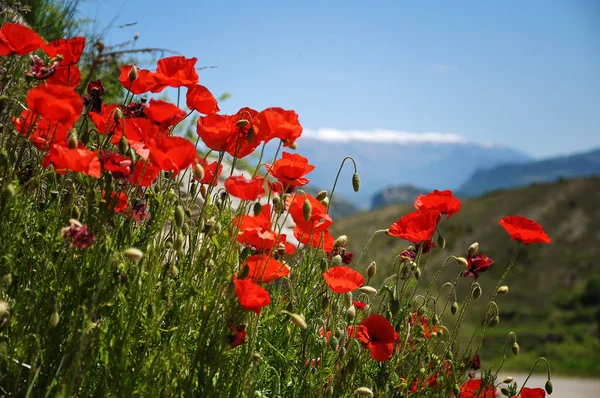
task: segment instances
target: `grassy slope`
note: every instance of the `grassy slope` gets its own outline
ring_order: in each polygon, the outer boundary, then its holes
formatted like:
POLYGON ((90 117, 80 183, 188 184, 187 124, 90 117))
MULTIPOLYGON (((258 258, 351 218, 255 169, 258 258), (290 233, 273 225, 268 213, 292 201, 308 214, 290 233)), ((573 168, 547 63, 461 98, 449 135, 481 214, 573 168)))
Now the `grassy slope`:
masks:
MULTIPOLYGON (((522 351, 518 357, 510 358, 505 367, 521 370, 526 370, 537 356, 547 356, 551 361, 553 370, 563 373, 582 375, 600 375, 600 304, 598 300, 600 261, 600 178, 585 178, 496 192, 464 202, 461 211, 450 219, 441 223, 440 230, 448 242, 445 250, 435 249, 424 271, 424 280, 430 279, 448 255, 465 256, 468 246, 477 240, 480 244, 480 251, 492 257, 496 262, 489 272, 478 278, 485 295, 475 303, 474 314, 469 320, 472 328, 481 320, 475 313, 480 313, 509 262, 516 245, 498 224, 500 218, 507 215, 523 215, 539 222, 554 241, 552 245, 533 245, 522 247, 517 258, 517 263, 504 283, 510 287, 510 292, 498 299, 501 321, 497 327, 489 331, 482 356, 487 366, 493 365, 501 354, 503 342, 507 332, 516 331, 522 351)), ((362 213, 334 223, 334 234, 347 234, 349 238, 349 249, 355 252, 355 260, 375 230, 386 228, 413 208, 409 205, 394 205, 366 213, 362 213)), ((372 260, 377 261, 379 281, 392 274, 390 266, 395 256, 410 243, 380 234, 375 237, 359 267, 364 268, 372 260)), ((459 270, 453 261, 445 268, 436 284, 439 288, 447 280, 454 280, 459 270)), ((472 279, 462 279, 458 285, 459 303, 467 293, 472 279)))

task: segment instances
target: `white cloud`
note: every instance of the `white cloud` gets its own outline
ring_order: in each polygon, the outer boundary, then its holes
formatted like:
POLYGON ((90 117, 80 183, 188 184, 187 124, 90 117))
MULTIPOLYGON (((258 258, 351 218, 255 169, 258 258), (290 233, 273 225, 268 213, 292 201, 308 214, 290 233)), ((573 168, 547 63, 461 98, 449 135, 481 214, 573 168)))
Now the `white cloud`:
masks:
POLYGON ((320 128, 316 130, 310 129, 304 129, 302 136, 305 139, 313 139, 334 142, 348 142, 352 141, 367 142, 386 142, 400 144, 415 144, 424 143, 441 144, 445 143, 462 144, 470 142, 465 138, 453 133, 427 132, 419 133, 380 129, 364 130, 343 130, 328 128, 320 128))
POLYGON ((433 69, 438 72, 444 73, 449 72, 456 70, 456 66, 447 64, 435 64, 434 66, 433 64, 433 69))

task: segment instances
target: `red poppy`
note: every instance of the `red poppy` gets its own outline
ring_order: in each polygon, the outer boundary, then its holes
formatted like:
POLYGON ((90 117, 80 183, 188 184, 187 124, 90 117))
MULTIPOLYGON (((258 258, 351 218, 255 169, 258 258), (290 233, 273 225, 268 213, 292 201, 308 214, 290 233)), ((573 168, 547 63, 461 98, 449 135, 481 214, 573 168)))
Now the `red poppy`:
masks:
POLYGON ((327 213, 327 208, 320 202, 315 199, 312 195, 306 193, 303 195, 296 194, 289 197, 286 201, 286 206, 296 226, 308 234, 319 232, 327 230, 333 223, 333 221, 327 213), (304 214, 304 204, 307 199, 311 206, 311 211, 309 219, 307 221, 304 214))
POLYGON ((393 345, 399 336, 398 334, 388 320, 382 316, 377 314, 371 314, 367 319, 362 322, 360 327, 356 334, 356 338, 360 340, 361 344, 366 346, 369 348, 372 358, 380 362, 386 361, 390 359, 393 353, 393 345))
POLYGON ((418 243, 429 240, 432 236, 437 226, 438 212, 430 210, 419 210, 406 215, 391 225, 388 231, 388 235, 399 237, 414 243, 418 243))
POLYGON ((195 110, 203 114, 209 114, 219 112, 220 110, 218 106, 217 101, 209 90, 205 87, 201 85, 194 85, 188 87, 186 98, 186 104, 190 110, 195 110))
POLYGON ((277 279, 288 275, 290 271, 288 267, 279 261, 265 254, 257 254, 250 257, 246 260, 246 264, 249 268, 249 274, 248 279, 258 283, 269 283, 277 279))
POLYGON ((157 68, 155 76, 157 81, 161 86, 154 88, 153 92, 160 92, 166 86, 177 88, 177 87, 197 85, 198 79, 198 75, 195 69, 197 58, 192 58, 188 59, 183 56, 173 56, 160 59, 157 63, 157 68))
POLYGON ((70 149, 66 146, 60 145, 53 145, 48 153, 44 158, 42 162, 42 167, 48 167, 51 163, 58 174, 64 174, 68 171, 80 172, 84 175, 96 178, 101 178, 101 165, 96 152, 88 150, 83 147, 75 149, 70 149))
POLYGON ((207 147, 216 151, 223 151, 227 149, 237 133, 236 120, 234 116, 222 115, 212 113, 202 117, 199 117, 197 123, 197 133, 207 147))
POLYGON ((494 261, 483 253, 479 254, 476 254, 468 258, 468 267, 463 273, 463 277, 472 276, 477 281, 479 274, 488 270, 490 266, 494 264, 494 261))
POLYGON ((151 99, 148 106, 143 108, 143 112, 147 118, 164 127, 171 126, 177 123, 186 117, 186 113, 173 104, 167 101, 151 99))
POLYGON ((453 196, 452 191, 448 190, 441 191, 435 190, 433 192, 418 196, 415 201, 414 206, 417 210, 424 209, 437 211, 442 214, 445 214, 448 219, 460 210, 461 205, 460 201, 453 196))
POLYGON ((111 153, 105 150, 101 150, 99 156, 99 158, 102 165, 103 170, 111 172, 114 177, 118 179, 122 179, 127 178, 131 174, 131 170, 132 162, 130 158, 116 153, 111 153))
POLYGON ((106 198, 106 193, 103 189, 102 194, 102 198, 108 202, 108 210, 112 210, 116 213, 120 213, 124 212, 127 208, 128 204, 128 198, 126 194, 122 192, 118 192, 114 191, 111 192, 110 198, 106 198))
POLYGON ((160 169, 148 161, 142 161, 138 161, 135 165, 133 173, 128 179, 132 183, 139 186, 146 187, 152 185, 160 173, 160 169))
POLYGON ((265 196, 264 177, 257 176, 249 180, 242 176, 231 176, 225 180, 225 188, 229 194, 242 200, 254 201, 264 196, 265 196))
POLYGON ((80 84, 81 78, 81 73, 77 65, 72 65, 70 66, 60 66, 56 68, 55 73, 46 80, 48 84, 58 85, 70 87, 75 88, 80 84))
POLYGON ((43 50, 51 59, 59 55, 63 58, 60 63, 61 66, 66 66, 73 65, 78 63, 85 47, 86 41, 85 37, 75 37, 71 39, 61 39, 55 40, 43 47, 43 50))
POLYGON ((61 124, 57 124, 42 118, 38 115, 34 115, 28 110, 24 110, 19 118, 13 118, 13 122, 16 130, 23 136, 27 138, 31 142, 40 150, 47 150, 52 144, 67 146, 67 140, 69 128, 61 124))
POLYGON ((279 234, 271 229, 271 222, 270 217, 271 209, 271 205, 265 205, 257 216, 243 215, 235 218, 233 224, 237 226, 239 230, 237 241, 247 246, 251 246, 261 251, 271 250, 280 243, 285 245, 286 239, 286 234, 279 234))
POLYGON ((270 304, 271 301, 268 292, 263 288, 257 284, 249 280, 242 280, 236 279, 235 282, 236 294, 241 305, 244 309, 255 312, 259 316, 262 308, 270 304))
POLYGON ((361 301, 353 300, 352 302, 356 309, 362 309, 366 308, 366 303, 365 303, 361 301))
POLYGON ((496 398, 496 390, 494 386, 487 383, 480 379, 471 379, 461 385, 459 394, 457 398, 496 398))
POLYGON ((254 131, 252 122, 259 112, 251 108, 245 107, 239 110, 233 117, 232 121, 235 123, 235 134, 230 138, 229 145, 226 149, 227 153, 236 158, 242 158, 254 152, 255 150, 261 142, 254 134, 250 134, 254 131), (240 122, 244 120, 248 122, 247 124, 240 122))
POLYGON ((292 110, 285 110, 281 108, 273 107, 261 111, 254 120, 254 123, 258 133, 258 137, 260 141, 267 142, 275 138, 281 139, 287 148, 294 143, 297 138, 299 138, 302 132, 302 127, 298 120, 298 115, 292 110))
POLYGON ((246 343, 245 339, 246 337, 246 325, 242 325, 236 326, 230 323, 229 327, 231 330, 231 334, 228 335, 228 338, 231 348, 234 348, 238 346, 246 343))
POLYGON ((195 163, 199 164, 203 167, 204 171, 204 175, 202 180, 197 180, 202 184, 209 184, 213 186, 218 185, 219 177, 223 169, 223 164, 218 165, 218 161, 214 161, 209 164, 206 159, 198 157, 195 159, 195 163), (217 170, 217 165, 219 166, 217 170))
POLYGON ((46 45, 45 41, 35 32, 31 28, 18 24, 7 23, 0 27, 0 56, 8 56, 14 54, 21 56, 25 55, 46 45))
POLYGON ((335 240, 327 229, 320 231, 316 231, 308 232, 298 227, 293 228, 294 237, 301 243, 319 249, 325 252, 330 252, 334 247, 335 240))
POLYGON ((196 156, 196 148, 192 143, 183 137, 164 137, 152 138, 147 141, 146 144, 150 151, 149 158, 154 165, 165 171, 174 171, 175 174, 191 165, 196 156))
POLYGON ((144 220, 149 217, 149 213, 147 211, 147 204, 142 202, 137 202, 137 203, 133 205, 130 213, 130 217, 136 222, 140 222, 144 220))
POLYGON ((131 65, 123 65, 120 69, 121 72, 119 77, 119 81, 124 88, 137 95, 152 91, 160 87, 165 88, 157 80, 155 74, 145 69, 141 70, 135 66, 131 65), (133 68, 137 68, 138 72, 137 77, 132 83, 130 79, 130 73, 133 68))
POLYGON ((414 310, 411 314, 409 318, 409 324, 414 325, 416 324, 422 326, 423 337, 427 340, 431 339, 432 333, 436 333, 439 329, 439 325, 434 325, 430 328, 429 325, 430 320, 428 316, 424 315, 419 316, 417 310, 414 310))
POLYGON ((510 236, 512 240, 515 240, 525 244, 542 243, 546 243, 550 244, 551 240, 547 234, 546 234, 541 225, 534 221, 521 216, 508 216, 501 219, 499 223, 507 232, 510 236))
POLYGON ((43 117, 50 121, 62 123, 67 128, 71 128, 80 116, 83 109, 83 102, 80 96, 71 88, 57 85, 43 84, 28 91, 26 102, 29 110, 43 117))
POLYGON ((348 267, 342 266, 334 266, 322 274, 327 284, 331 290, 337 293, 346 293, 355 290, 364 284, 364 277, 357 271, 348 267))
POLYGON ((308 159, 300 155, 283 152, 282 158, 276 161, 273 165, 267 164, 266 166, 267 172, 281 182, 284 187, 293 186, 295 187, 307 185, 310 181, 304 176, 312 171, 315 167, 315 166, 308 164, 308 159))
POLYGON ((540 388, 531 388, 523 387, 520 392, 520 396, 514 396, 511 398, 544 398, 546 397, 546 393, 544 389, 540 388))
POLYGON ((417 245, 417 249, 420 249, 422 253, 422 254, 426 254, 430 252, 431 250, 437 246, 437 243, 434 242, 430 239, 422 242, 421 242, 417 245))

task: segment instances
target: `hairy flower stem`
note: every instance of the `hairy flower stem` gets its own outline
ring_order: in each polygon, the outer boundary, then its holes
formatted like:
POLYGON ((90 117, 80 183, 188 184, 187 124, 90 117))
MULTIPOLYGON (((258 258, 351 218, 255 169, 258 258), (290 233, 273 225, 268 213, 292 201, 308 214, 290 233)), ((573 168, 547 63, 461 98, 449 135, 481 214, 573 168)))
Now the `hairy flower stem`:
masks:
POLYGON ((331 192, 329 196, 329 202, 327 208, 327 214, 329 214, 330 209, 333 199, 334 194, 340 174, 346 161, 348 159, 352 161, 354 168, 354 172, 357 173, 357 168, 355 160, 351 157, 347 155, 342 161, 337 173, 331 192))

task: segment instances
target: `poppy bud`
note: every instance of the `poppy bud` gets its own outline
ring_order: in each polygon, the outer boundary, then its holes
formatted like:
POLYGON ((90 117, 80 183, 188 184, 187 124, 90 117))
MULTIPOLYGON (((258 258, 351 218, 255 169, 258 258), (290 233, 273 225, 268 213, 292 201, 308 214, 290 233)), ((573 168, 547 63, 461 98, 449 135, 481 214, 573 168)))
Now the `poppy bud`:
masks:
POLYGON ((455 396, 459 396, 460 392, 460 388, 458 384, 455 384, 453 387, 453 391, 455 396))
POLYGON ((455 257, 456 261, 460 266, 464 267, 468 267, 468 260, 463 257, 455 257))
POLYGON ((513 381, 513 377, 507 376, 509 377, 504 378, 502 382, 502 383, 507 384, 511 383, 513 381))
POLYGON ((354 305, 351 305, 348 309, 346 313, 348 320, 350 321, 354 320, 354 319, 356 315, 356 309, 354 305))
POLYGON ((451 309, 452 316, 453 315, 455 315, 458 310, 459 307, 457 302, 453 302, 450 309, 451 309))
POLYGON ((367 274, 369 278, 371 278, 375 275, 377 270, 377 266, 375 261, 372 261, 369 265, 367 269, 367 274))
POLYGON ((290 149, 295 150, 298 148, 298 144, 295 142, 294 142, 288 146, 290 149))
POLYGON ((293 313, 289 313, 290 316, 293 323, 298 327, 302 329, 306 329, 307 328, 307 324, 303 316, 299 314, 293 313))
POLYGON ((327 271, 328 267, 327 266, 327 260, 324 258, 322 258, 319 265, 322 272, 323 272, 327 271))
POLYGON ((203 166, 201 165, 202 164, 196 163, 193 169, 194 175, 198 181, 203 179, 205 174, 203 166))
POLYGON ((348 239, 346 235, 341 235, 336 239, 334 243, 334 247, 341 247, 347 244, 347 239, 348 239))
POLYGON ((178 277, 179 271, 178 267, 176 265, 172 265, 169 269, 169 275, 172 279, 176 279, 178 277))
POLYGON ((356 192, 358 192, 360 188, 360 177, 358 173, 354 173, 352 177, 352 182, 353 190, 356 192))
POLYGON ((188 235, 190 228, 188 224, 184 223, 182 226, 181 230, 183 234, 184 235, 188 235))
POLYGON ((77 132, 75 128, 72 128, 69 132, 67 141, 69 149, 76 149, 78 145, 77 132))
POLYGON ((256 202, 253 207, 254 216, 256 216, 260 215, 262 210, 262 206, 260 202, 256 202))
POLYGON ((200 188, 201 197, 204 199, 206 199, 207 195, 207 190, 205 185, 203 183, 200 188))
POLYGON ((59 315, 57 311, 54 311, 51 316, 49 322, 49 323, 51 327, 56 327, 58 324, 60 319, 59 315))
POLYGON ((453 360, 453 355, 452 351, 447 351, 445 357, 447 358, 445 359, 452 360, 453 360))
POLYGON ((514 356, 518 355, 520 348, 517 342, 514 342, 512 348, 512 352, 514 356))
POLYGON ((4 201, 7 201, 11 199, 15 196, 15 189, 13 183, 9 183, 4 186, 4 187, 2 191, 2 195, 1 196, 4 201))
POLYGON ((444 249, 446 245, 446 241, 444 237, 440 234, 438 234, 437 241, 437 245, 442 249, 444 249))
POLYGON ((400 310, 400 301, 397 299, 392 299, 391 302, 391 312, 394 317, 397 316, 400 310))
POLYGON ((502 286, 497 289, 497 294, 506 294, 509 290, 508 286, 502 286))
POLYGON ((499 316, 494 316, 490 321, 489 326, 493 328, 498 325, 500 318, 499 320, 499 316))
POLYGON ((369 398, 374 396, 373 391, 366 387, 358 387, 354 392, 354 394, 360 396, 369 397, 369 398))
POLYGON ((480 286, 476 284, 472 291, 472 295, 471 293, 473 299, 476 300, 481 296, 482 292, 482 290, 480 286))
POLYGON ((113 120, 116 124, 117 123, 122 119, 124 118, 124 115, 121 109, 119 108, 115 108, 113 111, 113 120))
POLYGON ((377 290, 374 288, 370 286, 363 286, 359 288, 363 293, 370 294, 377 294, 377 290))
POLYGON ((181 234, 178 234, 178 235, 174 241, 173 244, 173 249, 177 251, 179 251, 183 246, 184 239, 183 238, 181 234))
POLYGON ((342 259, 341 255, 335 255, 332 260, 333 267, 334 266, 340 266, 342 263, 342 259))
POLYGON ((324 199, 319 202, 326 207, 329 205, 329 198, 327 197, 325 198, 324 199))
POLYGON ((545 385, 545 390, 549 395, 552 394, 553 390, 553 386, 551 380, 548 380, 545 385))
POLYGON ((226 292, 226 296, 229 298, 233 298, 235 294, 235 282, 232 280, 230 280, 227 287, 226 292))
POLYGON ((10 308, 7 302, 0 300, 0 316, 3 316, 9 309, 10 308))
POLYGON ((471 257, 477 253, 479 247, 479 243, 478 242, 474 242, 468 249, 468 257, 471 257))
POLYGON ((353 296, 352 292, 346 292, 344 296, 345 302, 345 306, 349 307, 350 306, 353 304, 353 296))
POLYGON ((503 386, 500 390, 502 394, 506 396, 510 396, 510 393, 508 389, 504 387, 503 386))
POLYGON ((129 145, 125 136, 123 135, 119 141, 118 146, 120 154, 126 155, 129 149, 129 145))
POLYGON ((417 280, 419 280, 422 275, 422 272, 420 268, 418 266, 417 269, 415 271, 414 275, 417 280))
POLYGON ((321 307, 324 311, 325 310, 327 309, 329 305, 329 301, 327 297, 325 296, 324 296, 321 302, 321 307))
POLYGON ((175 209, 174 216, 175 224, 177 228, 181 228, 184 222, 185 217, 183 208, 181 205, 177 205, 175 209))
POLYGON ((304 218, 306 221, 310 221, 312 213, 312 206, 309 200, 307 199, 306 198, 303 204, 303 214, 304 218))
POLYGON ((244 265, 241 270, 238 274, 238 279, 242 280, 247 278, 246 277, 249 275, 249 267, 248 265, 244 265))
POLYGON ((249 128, 247 134, 247 140, 248 144, 252 144, 253 140, 254 140, 255 132, 253 128, 249 128))
POLYGON ((131 247, 122 252, 125 256, 134 261, 136 261, 140 260, 143 256, 143 252, 137 248, 131 247))
POLYGON ((327 190, 323 190, 319 192, 318 192, 315 198, 319 201, 321 201, 326 198, 327 198, 328 194, 327 190))
POLYGON ((137 80, 139 72, 138 68, 135 66, 133 66, 130 71, 128 77, 129 81, 133 83, 136 79, 137 80))
POLYGON ((247 126, 249 123, 249 121, 245 119, 241 119, 237 121, 235 125, 238 127, 242 128, 247 126))

